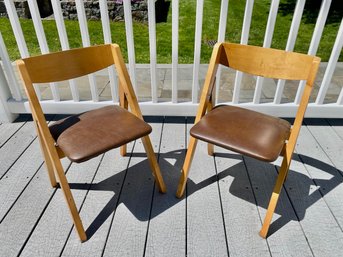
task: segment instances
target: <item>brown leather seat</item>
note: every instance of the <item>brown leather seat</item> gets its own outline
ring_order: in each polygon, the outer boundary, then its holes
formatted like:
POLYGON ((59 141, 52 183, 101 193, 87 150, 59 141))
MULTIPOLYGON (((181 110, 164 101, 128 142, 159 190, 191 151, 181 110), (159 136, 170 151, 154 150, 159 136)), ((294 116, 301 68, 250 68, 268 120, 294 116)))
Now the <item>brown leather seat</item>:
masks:
POLYGON ((271 162, 277 159, 285 143, 289 136, 291 125, 285 120, 242 108, 233 106, 220 105, 215 108, 204 116, 198 123, 194 125, 190 132, 192 136, 205 141, 242 154, 261 160, 271 162))
POLYGON ((110 106, 71 116, 62 120, 58 121, 49 127, 51 133, 57 144, 71 161, 79 163, 88 160, 109 150, 120 146, 149 134, 152 130, 149 125, 126 110, 118 106, 110 106))

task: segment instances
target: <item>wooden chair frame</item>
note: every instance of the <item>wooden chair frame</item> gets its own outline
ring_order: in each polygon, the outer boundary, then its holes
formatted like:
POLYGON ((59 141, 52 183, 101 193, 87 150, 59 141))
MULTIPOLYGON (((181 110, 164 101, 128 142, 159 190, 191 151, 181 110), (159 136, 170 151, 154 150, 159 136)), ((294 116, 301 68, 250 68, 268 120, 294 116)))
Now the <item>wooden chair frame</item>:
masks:
MULTIPOLYGON (((43 112, 33 86, 33 83, 45 83, 66 80, 86 75, 105 68, 114 64, 117 71, 120 83, 120 106, 128 110, 128 105, 132 113, 139 118, 143 120, 142 114, 125 65, 119 46, 115 44, 108 44, 59 52, 18 60, 17 63, 24 85, 25 90, 28 97, 33 117, 48 173, 52 187, 57 187, 56 173, 61 188, 66 200, 76 229, 81 241, 87 240, 87 236, 84 229, 63 168, 60 159, 65 156, 62 150, 56 145, 47 125, 43 112)), ((161 174, 149 136, 141 137, 151 168, 159 189, 162 193, 166 192, 166 187, 161 174)), ((126 155, 126 145, 121 147, 121 155, 126 155)))
MULTIPOLYGON (((213 110, 214 102, 214 88, 216 72, 219 64, 244 72, 255 75, 272 78, 294 80, 306 80, 306 84, 298 110, 291 131, 288 141, 286 141, 282 151, 283 159, 281 167, 272 194, 262 228, 260 234, 263 238, 267 237, 268 231, 283 184, 287 176, 296 142, 302 123, 314 82, 319 66, 320 58, 312 56, 279 50, 258 47, 227 43, 217 43, 214 48, 210 62, 201 97, 195 121, 195 124, 200 121, 207 111, 213 110)), ((184 193, 190 167, 198 140, 190 135, 188 147, 176 195, 180 198, 184 193)), ((208 144, 208 153, 213 156, 213 145, 208 144)))

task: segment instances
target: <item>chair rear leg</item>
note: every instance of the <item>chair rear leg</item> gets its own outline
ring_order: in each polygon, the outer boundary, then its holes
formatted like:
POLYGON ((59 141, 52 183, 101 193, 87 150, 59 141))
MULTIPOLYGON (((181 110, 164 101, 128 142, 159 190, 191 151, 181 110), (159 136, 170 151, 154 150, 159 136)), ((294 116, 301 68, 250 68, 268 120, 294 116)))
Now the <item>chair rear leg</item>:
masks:
POLYGON ((197 143, 198 140, 195 138, 191 136, 190 139, 189 143, 189 147, 188 147, 185 159, 183 166, 181 175, 179 181, 178 188, 176 194, 177 197, 180 198, 182 197, 184 193, 189 171, 193 158, 197 143))
POLYGON ((74 225, 81 241, 83 242, 87 240, 87 237, 81 220, 78 211, 73 197, 66 177, 64 171, 64 170, 59 159, 55 159, 53 164, 56 170, 57 175, 59 179, 61 188, 67 203, 69 210, 71 214, 74 225))
POLYGON ((290 164, 287 160, 286 156, 285 156, 282 163, 276 183, 274 187, 272 195, 270 200, 265 218, 261 229, 259 233, 261 237, 266 238, 268 233, 273 214, 274 214, 279 197, 282 187, 287 176, 290 164))
POLYGON ((161 174, 160 168, 157 162, 157 160, 154 152, 152 146, 149 136, 146 136, 141 138, 143 144, 146 152, 149 163, 156 181, 158 187, 160 192, 163 193, 167 192, 166 191, 166 186, 164 182, 163 178, 161 174))

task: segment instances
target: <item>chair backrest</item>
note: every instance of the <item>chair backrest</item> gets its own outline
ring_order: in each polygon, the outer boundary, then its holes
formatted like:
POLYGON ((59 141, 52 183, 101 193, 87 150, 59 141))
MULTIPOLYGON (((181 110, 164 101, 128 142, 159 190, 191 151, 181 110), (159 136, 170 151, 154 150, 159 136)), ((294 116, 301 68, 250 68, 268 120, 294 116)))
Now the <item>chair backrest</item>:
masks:
POLYGON ((17 61, 17 65, 19 69, 21 77, 24 83, 24 87, 29 100, 33 118, 37 125, 38 132, 41 133, 44 143, 51 145, 54 142, 47 126, 45 118, 34 88, 33 83, 42 83, 55 82, 72 79, 92 73, 110 66, 114 64, 118 75, 122 94, 126 97, 131 110, 133 114, 142 119, 142 115, 122 56, 118 45, 114 44, 109 44, 76 49, 26 58, 17 61))
MULTIPOLYGON (((277 79, 298 80, 306 80, 306 85, 297 112, 290 137, 289 142, 295 143, 297 138, 308 103, 320 62, 320 58, 304 54, 268 48, 230 43, 217 43, 214 48, 208 70, 207 76, 206 76, 198 110, 195 121, 196 124, 205 113, 207 109, 211 104, 212 94, 216 75, 219 64, 244 72, 254 75, 277 79)), ((293 149, 286 149, 291 153, 293 149)))
POLYGON ((290 80, 307 80, 314 60, 317 59, 320 61, 318 57, 292 52, 268 48, 264 48, 255 46, 244 45, 228 43, 222 43, 222 57, 220 63, 234 69, 251 74, 270 78, 290 80))

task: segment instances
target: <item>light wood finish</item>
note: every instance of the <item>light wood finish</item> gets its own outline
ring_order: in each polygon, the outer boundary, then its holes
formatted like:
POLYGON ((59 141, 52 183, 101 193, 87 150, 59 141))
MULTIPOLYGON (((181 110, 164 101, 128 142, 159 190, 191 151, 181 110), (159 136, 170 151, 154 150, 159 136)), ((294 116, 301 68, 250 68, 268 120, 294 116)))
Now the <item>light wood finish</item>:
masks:
MULTIPOLYGON (((139 118, 143 120, 143 118, 134 92, 118 45, 110 44, 105 45, 76 49, 18 60, 17 63, 21 76, 25 86, 25 90, 29 100, 33 118, 36 126, 37 131, 49 176, 51 185, 55 187, 57 183, 55 176, 56 174, 68 206, 77 232, 81 241, 88 240, 83 226, 63 168, 60 159, 65 156, 62 150, 56 145, 48 127, 41 107, 32 83, 45 83, 72 79, 81 76, 103 69, 114 64, 118 72, 119 76, 121 92, 121 106, 127 110, 129 105, 132 113, 139 118)), ((154 153, 151 144, 149 136, 145 136, 142 140, 146 150, 148 159, 158 186, 161 192, 165 192, 166 188, 154 153)), ((125 145, 121 150, 121 154, 126 154, 125 145)))
MULTIPOLYGON (((119 102, 121 107, 127 110, 128 110, 128 103, 127 98, 126 98, 121 86, 119 86, 119 102)), ((125 144, 120 147, 120 152, 121 156, 125 156, 127 153, 127 145, 125 144)))
MULTIPOLYGON (((295 146, 312 89, 313 85, 319 66, 320 58, 313 56, 260 47, 226 43, 218 43, 214 48, 204 85, 200 102, 195 121, 195 125, 205 114, 206 110, 209 111, 213 108, 213 90, 215 77, 218 65, 221 64, 234 69, 254 75, 277 79, 306 80, 306 85, 288 141, 285 144, 282 154, 284 157, 282 164, 270 201, 265 219, 260 234, 264 238, 268 235, 268 231, 283 184, 287 176, 295 146)), ((185 188, 189 171, 196 146, 197 139, 191 137, 187 153, 182 170, 176 195, 180 198, 184 193, 185 188)), ((213 146, 208 145, 208 154, 213 154, 213 146)))

